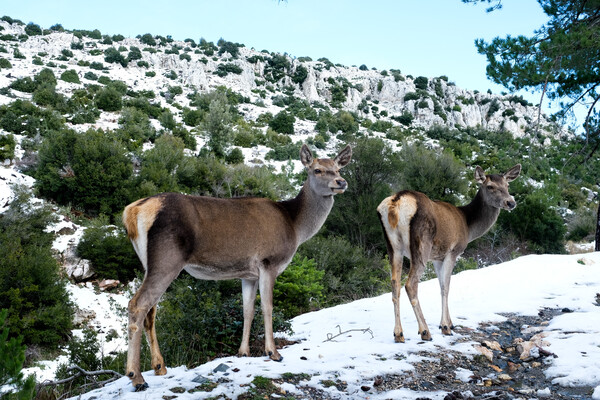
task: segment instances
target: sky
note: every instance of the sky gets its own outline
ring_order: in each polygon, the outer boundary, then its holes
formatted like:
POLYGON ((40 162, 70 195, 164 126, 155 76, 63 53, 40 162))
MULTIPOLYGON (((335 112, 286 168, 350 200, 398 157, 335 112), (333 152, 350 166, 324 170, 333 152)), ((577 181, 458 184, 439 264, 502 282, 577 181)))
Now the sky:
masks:
MULTIPOLYGON (((477 53, 474 42, 478 37, 490 41, 493 37, 519 34, 530 35, 548 20, 536 0, 503 0, 503 9, 486 14, 487 4, 464 4, 459 0, 286 0, 214 0, 126 1, 106 0, 95 2, 76 0, 22 0, 3 2, 0 13, 27 23, 33 22, 46 29, 57 23, 68 29, 98 29, 104 34, 120 34, 129 37, 150 33, 154 35, 171 35, 175 40, 194 39, 197 43, 200 38, 215 42, 221 38, 261 50, 290 54, 297 57, 308 56, 315 60, 322 57, 347 66, 364 64, 381 70, 393 68, 414 76, 436 77, 445 75, 463 89, 501 93, 504 88, 489 81, 485 75, 486 59, 477 53)), ((522 94, 534 104, 539 103, 540 94, 522 94)))

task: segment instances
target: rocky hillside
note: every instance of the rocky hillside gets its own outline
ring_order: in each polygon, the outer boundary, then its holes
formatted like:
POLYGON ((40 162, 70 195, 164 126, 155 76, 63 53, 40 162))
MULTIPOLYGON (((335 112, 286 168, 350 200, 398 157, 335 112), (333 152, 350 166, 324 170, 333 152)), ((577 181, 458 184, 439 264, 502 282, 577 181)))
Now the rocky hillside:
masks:
MULTIPOLYGON (((538 109, 520 97, 473 92, 459 88, 445 77, 415 77, 402 74, 400 70, 382 71, 360 67, 334 64, 325 58, 316 60, 260 51, 222 40, 216 45, 201 39, 199 44, 190 38, 183 41, 147 34, 127 39, 119 35, 104 36, 98 31, 64 31, 59 24, 45 30, 34 24, 25 25, 5 18, 0 24, 0 52, 1 64, 0 87, 6 88, 19 78, 32 78, 44 68, 51 68, 57 77, 67 71, 75 71, 79 79, 60 80, 57 89, 68 97, 75 90, 97 82, 103 76, 124 81, 132 90, 150 90, 163 95, 154 99, 175 110, 189 106, 189 93, 210 91, 219 86, 225 86, 247 99, 241 110, 247 120, 255 120, 266 111, 276 114, 292 101, 305 101, 314 109, 346 110, 354 113, 363 120, 361 129, 367 129, 371 123, 425 129, 435 125, 445 125, 449 127, 480 127, 492 130, 505 130, 517 138, 525 135, 527 127, 538 121, 538 109)), ((17 98, 28 98, 28 93, 4 89, 0 96, 0 104, 6 104, 17 98)), ((296 119, 297 129, 312 130, 316 119, 309 116, 303 123, 302 118, 296 119)), ((540 124, 549 132, 553 131, 551 122, 542 114, 540 124)), ((111 122, 106 116, 99 121, 111 122)))

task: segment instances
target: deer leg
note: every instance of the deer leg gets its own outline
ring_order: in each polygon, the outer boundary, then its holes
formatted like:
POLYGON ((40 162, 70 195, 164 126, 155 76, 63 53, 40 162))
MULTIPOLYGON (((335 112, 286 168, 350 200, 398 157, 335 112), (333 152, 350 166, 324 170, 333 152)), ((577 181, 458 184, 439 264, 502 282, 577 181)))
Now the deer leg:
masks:
POLYGON ((238 352, 238 356, 250 356, 249 344, 250 334, 255 308, 255 302, 258 284, 258 280, 254 280, 242 279, 243 310, 244 318, 242 342, 238 352))
POLYGON ((418 330, 422 340, 431 340, 431 335, 421 309, 418 297, 418 285, 421 277, 426 265, 424 261, 426 258, 422 256, 420 252, 413 252, 411 255, 411 265, 407 281, 405 285, 405 288, 410 301, 418 323, 418 330))
POLYGON ((128 339, 129 337, 126 373, 131 380, 136 391, 142 391, 148 388, 148 384, 145 381, 141 373, 140 366, 140 351, 142 331, 148 315, 151 309, 155 307, 160 297, 166 290, 170 284, 177 276, 182 269, 176 267, 170 270, 156 270, 155 274, 148 271, 143 283, 128 305, 129 313, 129 318, 128 339))
POLYGON ((392 298, 394 309, 395 322, 394 331, 394 340, 398 343, 404 343, 405 341, 401 324, 400 313, 400 306, 399 302, 400 300, 401 284, 402 262, 403 258, 401 254, 390 254, 391 258, 391 272, 392 294, 392 298))
POLYGON ((144 323, 144 326, 147 340, 150 348, 151 354, 151 363, 156 375, 166 375, 167 370, 164 364, 164 360, 161 354, 156 336, 155 325, 156 309, 158 308, 155 306, 150 309, 150 310, 146 316, 144 323))
POLYGON ((273 332, 272 314, 273 306, 273 289, 276 276, 275 272, 278 268, 274 268, 271 270, 261 270, 259 278, 259 286, 264 323, 265 337, 265 354, 275 361, 280 361, 284 358, 277 351, 274 339, 273 332))
POLYGON ((440 286, 442 303, 442 315, 440 325, 443 335, 452 335, 451 331, 454 327, 451 320, 449 312, 448 301, 449 288, 452 271, 454 267, 456 259, 450 254, 442 261, 435 261, 434 265, 440 286))

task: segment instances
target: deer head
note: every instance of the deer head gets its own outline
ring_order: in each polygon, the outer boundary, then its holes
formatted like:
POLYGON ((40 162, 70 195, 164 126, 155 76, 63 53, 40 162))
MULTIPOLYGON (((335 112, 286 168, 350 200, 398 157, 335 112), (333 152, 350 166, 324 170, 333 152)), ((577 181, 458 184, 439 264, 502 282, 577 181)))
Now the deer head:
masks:
POLYGON ((496 208, 503 209, 510 211, 516 207, 516 203, 513 196, 510 195, 508 191, 509 183, 514 180, 519 176, 521 169, 521 164, 517 164, 505 173, 501 174, 486 175, 482 168, 477 165, 475 172, 475 179, 480 185, 480 191, 483 196, 484 202, 496 208))
POLYGON ((309 186, 313 192, 324 197, 342 193, 347 189, 347 181, 341 177, 339 173, 340 168, 344 167, 349 163, 352 153, 351 148, 348 144, 333 160, 328 158, 316 159, 314 158, 308 146, 303 145, 300 153, 301 161, 308 173, 308 179, 309 186))

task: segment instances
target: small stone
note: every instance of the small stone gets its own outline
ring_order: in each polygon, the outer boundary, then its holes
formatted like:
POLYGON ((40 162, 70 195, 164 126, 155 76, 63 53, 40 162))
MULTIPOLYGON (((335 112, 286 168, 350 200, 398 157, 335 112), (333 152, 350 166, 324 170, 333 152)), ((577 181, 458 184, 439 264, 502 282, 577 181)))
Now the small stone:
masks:
POLYGON ((483 342, 483 345, 489 349, 498 351, 502 351, 502 348, 500 344, 496 341, 489 341, 487 340, 483 342))
POLYGON ((544 389, 537 390, 536 395, 541 398, 547 398, 551 397, 552 393, 550 389, 550 388, 547 387, 544 389))
POLYGON ((369 391, 372 388, 369 386, 363 385, 362 387, 361 385, 361 390, 365 392, 369 391))
POLYGON ((510 375, 506 374, 500 374, 499 376, 498 374, 498 379, 502 381, 508 381, 512 379, 510 375))
POLYGON ((493 361, 493 356, 494 358, 493 352, 489 349, 480 345, 474 345, 474 348, 478 351, 484 356, 491 362, 493 361))
POLYGON ((508 374, 516 372, 520 367, 520 365, 509 361, 507 363, 508 369, 508 374))
POLYGON ((224 372, 228 370, 229 368, 230 367, 225 364, 222 363, 217 366, 217 367, 213 369, 213 372, 217 373, 218 372, 224 372))
POLYGON ((202 384, 208 383, 211 381, 207 378, 202 376, 202 375, 198 375, 191 381, 195 383, 202 384))

